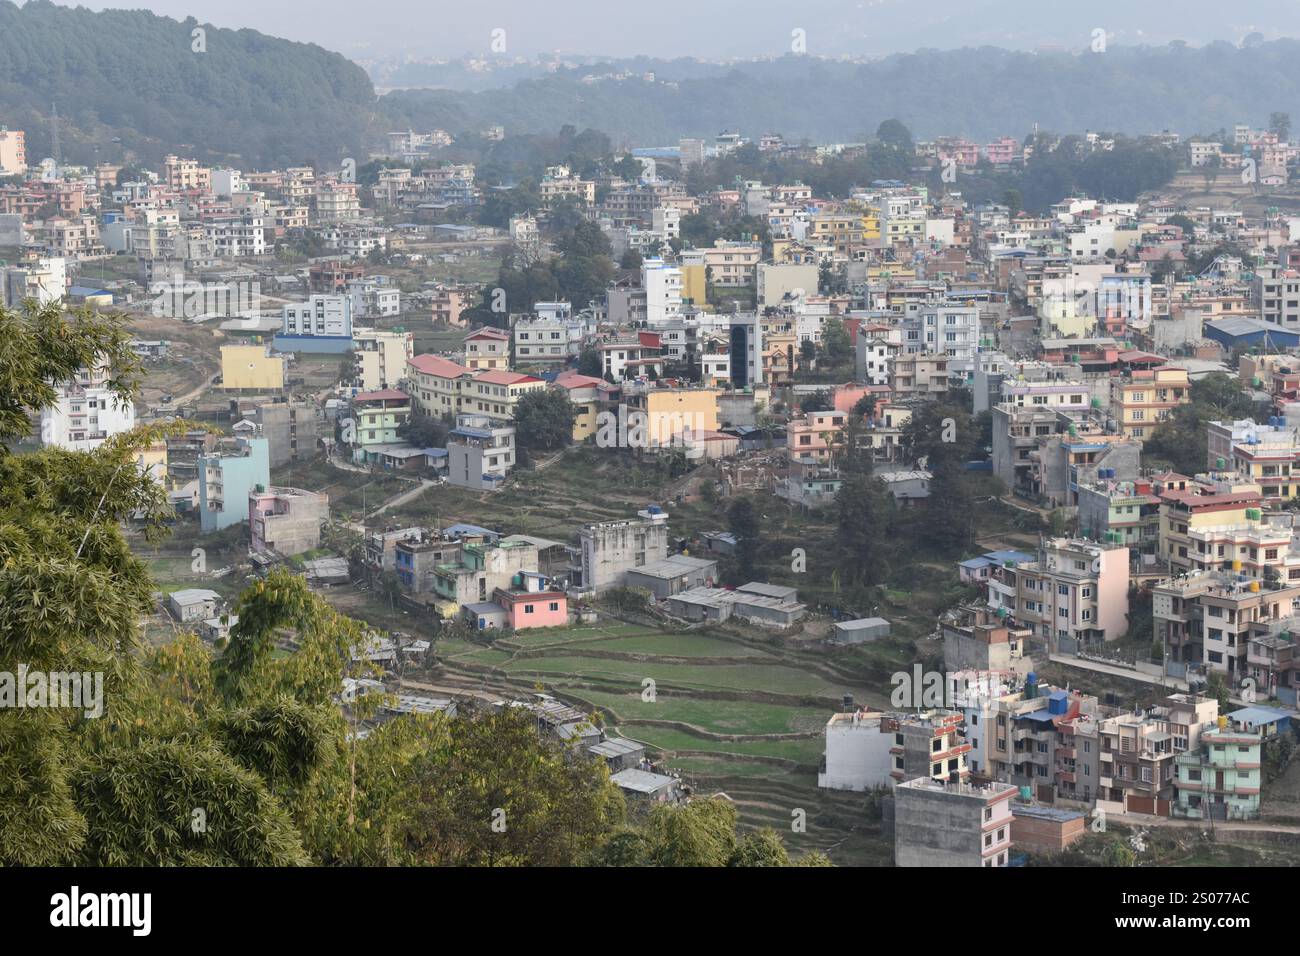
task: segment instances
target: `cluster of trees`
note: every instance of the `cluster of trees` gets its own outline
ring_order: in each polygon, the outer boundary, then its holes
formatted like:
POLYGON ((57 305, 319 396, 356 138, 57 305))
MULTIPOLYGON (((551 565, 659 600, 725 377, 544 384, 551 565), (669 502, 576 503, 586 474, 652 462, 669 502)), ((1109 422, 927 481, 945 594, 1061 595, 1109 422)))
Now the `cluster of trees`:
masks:
POLYGON ((533 261, 523 261, 512 255, 503 259, 495 285, 482 288, 482 301, 464 314, 472 324, 482 324, 506 328, 510 312, 529 312, 537 301, 570 301, 576 309, 583 309, 592 301, 603 297, 616 272, 609 241, 598 225, 583 218, 568 205, 562 204, 552 214, 551 225, 556 234, 552 241, 557 255, 533 261))
POLYGON ((911 134, 900 122, 895 120, 882 123, 873 141, 844 155, 829 156, 818 162, 760 151, 755 144, 748 144, 728 155, 691 168, 686 177, 688 188, 697 193, 732 185, 739 180, 757 180, 767 183, 803 183, 811 187, 816 195, 846 198, 854 187, 862 187, 878 179, 908 179, 915 164, 911 134))
MULTIPOLYGON (((1132 138, 1116 134, 1114 147, 1110 150, 1092 149, 1081 136, 1071 134, 1060 138, 1042 132, 1026 140, 1034 148, 1030 159, 1020 166, 999 172, 983 160, 972 175, 962 175, 955 186, 971 203, 998 202, 1011 206, 1014 212, 1023 210, 1040 214, 1063 197, 1080 194, 1116 201, 1133 201, 1140 193, 1168 184, 1179 169, 1180 155, 1175 149, 1150 138, 1132 138)), ((933 173, 934 187, 941 188, 940 172, 933 173)))
POLYGON ((118 143, 154 164, 184 143, 188 152, 204 160, 234 159, 268 166, 310 162, 333 168, 346 156, 358 156, 369 141, 377 96, 363 69, 338 53, 245 30, 225 30, 190 19, 180 22, 140 10, 93 11, 34 0, 23 5, 0 3, 0 100, 6 104, 8 123, 27 130, 29 156, 50 155, 49 110, 55 103, 62 123, 61 138, 65 155, 88 162, 95 154, 93 147, 118 143), (204 29, 199 50, 193 30, 204 29))
POLYGON ((583 67, 476 93, 441 90, 398 90, 383 97, 384 108, 405 124, 456 130, 501 123, 509 130, 551 130, 575 116, 618 139, 664 143, 691 136, 707 138, 737 123, 737 104, 743 104, 745 128, 782 131, 791 141, 860 142, 875 125, 896 116, 923 137, 962 133, 982 141, 1035 126, 1062 129, 1120 129, 1134 133, 1228 127, 1259 110, 1259 89, 1270 90, 1270 109, 1300 109, 1300 41, 1280 40, 1241 48, 1222 41, 1195 48, 1179 42, 1160 47, 1111 47, 1104 55, 1071 52, 1011 51, 989 47, 942 50, 926 49, 863 63, 794 56, 757 62, 712 65, 681 61, 645 62, 661 82, 582 82, 582 76, 601 67, 583 67))
POLYGON ((1255 416, 1259 410, 1253 400, 1241 390, 1234 379, 1223 373, 1213 373, 1190 384, 1190 403, 1176 408, 1169 419, 1157 427, 1143 446, 1143 463, 1168 467, 1182 474, 1193 475, 1206 469, 1208 455, 1207 423, 1211 421, 1228 421, 1255 416))
POLYGON ((989 423, 986 415, 972 416, 959 394, 916 406, 900 437, 905 463, 930 470, 929 497, 910 508, 899 509, 886 485, 873 473, 872 454, 860 416, 869 413, 870 397, 856 408, 834 452, 843 475, 843 482, 834 502, 838 564, 836 584, 852 593, 886 582, 893 571, 911 561, 916 553, 958 556, 971 543, 975 482, 965 463, 981 456, 989 423))
MULTIPOLYGON (((18 312, 0 309, 0 398, 0 673, 102 675, 102 715, 78 706, 0 707, 0 865, 156 866, 161 865, 786 865, 791 862, 779 836, 770 831, 738 837, 734 807, 713 799, 632 818, 602 761, 576 759, 567 746, 538 734, 533 717, 513 710, 473 717, 414 716, 378 723, 363 737, 355 732, 373 716, 383 697, 366 694, 343 711, 337 699, 345 677, 371 676, 370 666, 352 659, 369 636, 362 623, 342 616, 288 571, 278 570, 246 589, 233 609, 239 620, 215 652, 187 633, 158 648, 144 646, 138 621, 153 610, 153 582, 120 530, 129 517, 156 541, 171 510, 162 489, 134 464, 138 452, 188 423, 139 428, 87 453, 52 448, 16 456, 10 446, 29 432, 29 416, 55 400, 50 382, 68 380, 81 368, 105 361, 113 371, 111 388, 121 399, 133 396, 141 369, 122 318, 31 305, 18 312)), ((826 863, 816 854, 799 863, 826 863)))

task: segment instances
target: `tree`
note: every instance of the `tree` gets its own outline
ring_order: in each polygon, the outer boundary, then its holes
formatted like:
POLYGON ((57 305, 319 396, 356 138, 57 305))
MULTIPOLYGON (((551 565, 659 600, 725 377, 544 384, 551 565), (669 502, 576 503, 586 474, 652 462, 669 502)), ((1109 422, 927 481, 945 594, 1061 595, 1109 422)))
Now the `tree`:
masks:
POLYGON ((408 797, 413 802, 400 835, 410 848, 414 862, 447 866, 574 866, 588 859, 624 820, 626 806, 603 761, 576 759, 562 742, 538 734, 535 718, 528 712, 509 707, 500 713, 442 721, 430 727, 429 738, 410 763, 408 797))
POLYGON ((573 423, 577 413, 564 391, 547 388, 531 390, 520 396, 516 402, 514 420, 518 443, 527 449, 552 451, 566 446, 572 439, 573 423))
POLYGON ((1192 383, 1189 392, 1190 402, 1175 409, 1169 419, 1159 425, 1144 445, 1142 457, 1150 463, 1159 462, 1181 473, 1193 475, 1205 468, 1208 455, 1208 439, 1207 426, 1209 421, 1229 421, 1252 417, 1258 412, 1254 401, 1240 389, 1235 379, 1217 371, 1192 383))
POLYGON ((445 445, 448 432, 447 426, 436 419, 426 416, 412 416, 400 425, 397 429, 397 434, 399 438, 419 448, 439 448, 445 445))
POLYGON ((591 377, 601 377, 603 372, 603 362, 600 350, 591 346, 584 346, 579 354, 577 370, 580 374, 591 377))
POLYGON ((755 579, 755 560, 761 536, 759 517, 752 501, 749 497, 740 497, 735 500, 728 509, 727 515, 729 531, 736 537, 736 554, 738 565, 738 573, 743 582, 755 579))
POLYGON ((831 316, 826 319, 823 325, 822 338, 822 350, 828 361, 832 367, 840 367, 853 359, 853 353, 850 335, 844 325, 843 321, 837 317, 831 316))
POLYGON ((1288 112, 1271 112, 1269 119, 1269 128, 1270 132, 1276 134, 1280 142, 1285 143, 1289 140, 1291 125, 1291 119, 1288 112))
POLYGON ((1221 671, 1211 670, 1207 676, 1205 692, 1207 696, 1215 698, 1218 702, 1220 712, 1225 713, 1229 710, 1231 703, 1231 688, 1225 674, 1221 671))
POLYGON ((876 132, 876 139, 882 144, 899 150, 909 154, 913 152, 914 146, 911 131, 900 120, 891 118, 880 123, 876 132))
POLYGON ((836 539, 840 554, 840 570, 844 580, 857 585, 873 585, 884 579, 889 563, 890 533, 894 515, 894 499, 881 480, 869 474, 854 474, 845 478, 835 497, 835 511, 837 522, 836 539))
POLYGON ((798 400, 798 406, 801 412, 820 411, 828 411, 833 410, 829 392, 825 390, 819 390, 803 396, 798 400))

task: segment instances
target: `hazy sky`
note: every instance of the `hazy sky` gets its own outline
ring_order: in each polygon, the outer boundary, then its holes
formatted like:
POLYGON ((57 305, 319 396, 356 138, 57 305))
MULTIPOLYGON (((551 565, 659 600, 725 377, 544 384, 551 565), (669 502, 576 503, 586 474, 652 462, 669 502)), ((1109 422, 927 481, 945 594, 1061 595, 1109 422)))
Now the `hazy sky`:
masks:
POLYGON ((422 58, 489 55, 493 29, 505 30, 506 54, 533 57, 540 53, 675 56, 726 58, 789 53, 794 29, 805 31, 807 53, 827 55, 877 55, 918 49, 992 45, 1024 49, 1047 47, 1087 48, 1095 29, 1104 29, 1114 44, 1166 43, 1175 38, 1198 44, 1220 40, 1235 43, 1254 30, 1269 38, 1300 35, 1300 3, 1295 0, 897 0, 657 0, 649 4, 611 0, 472 0, 468 3, 431 0, 124 0, 118 3, 84 3, 91 8, 144 7, 181 20, 188 16, 222 27, 251 28, 285 38, 316 43, 356 58, 408 56, 422 58))

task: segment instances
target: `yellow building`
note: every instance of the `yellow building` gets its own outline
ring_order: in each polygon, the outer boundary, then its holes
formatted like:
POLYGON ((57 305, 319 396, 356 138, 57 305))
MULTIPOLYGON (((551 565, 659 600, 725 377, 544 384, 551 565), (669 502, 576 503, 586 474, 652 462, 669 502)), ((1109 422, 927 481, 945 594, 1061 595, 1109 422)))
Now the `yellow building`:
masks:
POLYGON ((451 360, 433 354, 422 354, 408 358, 406 367, 415 405, 422 415, 452 421, 461 409, 463 384, 469 380, 473 374, 471 370, 451 360))
POLYGON ((702 264, 679 266, 682 277, 681 297, 683 302, 689 301, 697 305, 703 305, 707 300, 706 273, 706 266, 702 264))
POLYGON ((483 327, 466 336, 464 340, 465 356, 465 365, 475 371, 488 370, 503 371, 509 368, 511 335, 495 328, 483 327))
POLYGON ((222 390, 278 391, 283 389, 285 380, 285 358, 280 355, 273 355, 269 346, 259 345, 229 345, 221 347, 222 390))
POLYGON ((645 433, 651 445, 671 445, 674 436, 687 431, 696 436, 704 432, 717 431, 719 427, 718 410, 719 390, 710 388, 649 388, 626 395, 628 407, 645 413, 645 433))
POLYGON ((1128 378, 1112 384, 1112 412, 1121 435, 1138 438, 1147 438, 1159 424, 1169 419, 1177 407, 1190 402, 1190 385, 1187 369, 1173 367, 1161 367, 1152 369, 1136 370, 1128 378))
POLYGON ((479 373, 470 379, 461 383, 461 406, 464 413, 483 415, 498 421, 509 422, 514 420, 515 406, 520 396, 530 391, 545 389, 548 385, 543 379, 516 372, 491 370, 479 373))
POLYGON ((146 474, 165 487, 167 479, 167 446, 165 441, 160 441, 138 452, 135 457, 137 465, 142 473, 146 474))

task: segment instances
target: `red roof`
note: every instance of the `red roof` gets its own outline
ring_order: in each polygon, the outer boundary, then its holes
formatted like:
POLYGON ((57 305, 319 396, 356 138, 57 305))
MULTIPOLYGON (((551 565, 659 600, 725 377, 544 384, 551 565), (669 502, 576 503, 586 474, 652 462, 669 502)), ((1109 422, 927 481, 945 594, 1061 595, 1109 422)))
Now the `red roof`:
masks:
POLYGON ((465 341, 475 339, 484 338, 508 341, 510 336, 501 330, 489 327, 485 327, 474 331, 465 337, 465 341))
POLYGON ((470 371, 469 369, 451 360, 432 354, 419 354, 408 359, 408 365, 422 373, 434 375, 444 378, 455 378, 470 371))
POLYGON ((543 380, 534 376, 515 372, 499 370, 488 370, 480 373, 474 377, 474 381, 497 385, 511 385, 532 382, 542 382, 543 380))
POLYGON ((409 400, 409 396, 405 392, 395 389, 385 389, 376 391, 359 393, 353 396, 352 402, 358 402, 392 400, 409 400))
POLYGON ((572 369, 570 369, 558 374, 554 380, 554 385, 568 389, 591 387, 598 387, 615 388, 601 378, 584 375, 572 369))

